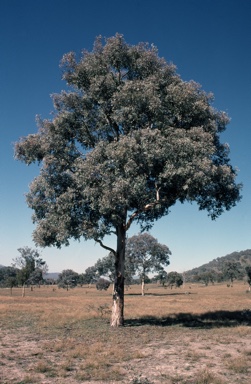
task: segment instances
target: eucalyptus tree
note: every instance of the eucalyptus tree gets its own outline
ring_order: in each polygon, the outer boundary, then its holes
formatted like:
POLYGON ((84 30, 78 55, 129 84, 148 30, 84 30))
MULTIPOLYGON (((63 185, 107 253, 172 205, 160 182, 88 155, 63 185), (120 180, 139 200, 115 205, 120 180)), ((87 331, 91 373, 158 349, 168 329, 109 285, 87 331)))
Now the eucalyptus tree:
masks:
POLYGON ((164 268, 160 270, 159 270, 157 274, 157 275, 154 276, 154 281, 156 281, 163 286, 165 286, 165 282, 167 279, 168 274, 167 273, 164 268))
POLYGON ((183 285, 183 279, 182 274, 181 274, 177 272, 173 271, 173 272, 168 273, 166 281, 166 285, 172 288, 174 286, 178 288, 183 285))
POLYGON ((21 254, 13 260, 13 266, 18 268, 17 275, 17 280, 19 284, 23 286, 23 297, 25 294, 25 284, 36 284, 40 283, 43 279, 43 274, 48 271, 48 267, 45 261, 41 257, 40 252, 36 249, 32 249, 26 246, 17 250, 21 254))
POLYGON ((88 284, 89 285, 96 282, 99 276, 98 276, 96 267, 92 266, 90 267, 88 267, 83 274, 80 275, 80 282, 84 284, 88 284))
POLYGON ((125 251, 127 262, 132 265, 132 268, 139 277, 141 282, 142 290, 142 294, 144 297, 144 287, 146 278, 149 273, 159 272, 163 272, 163 267, 169 265, 169 256, 171 253, 167 246, 158 242, 157 239, 148 233, 143 233, 130 237, 126 242, 126 249, 125 251))
POLYGON ((96 289, 98 290, 102 290, 100 291, 104 290, 106 291, 110 286, 111 282, 103 278, 99 278, 99 279, 96 284, 96 289))
MULTIPOLYGON (((103 276, 108 278, 111 282, 114 282, 115 275, 115 271, 114 254, 110 252, 109 254, 101 259, 98 259, 94 266, 93 267, 96 271, 99 277, 103 276)), ((126 285, 130 285, 132 283, 135 272, 133 264, 132 264, 126 256, 128 255, 126 254, 125 253, 124 270, 124 281, 126 285)))
POLYGON ((133 222, 140 224, 142 230, 150 229, 155 221, 168 214, 170 209, 176 202, 195 201, 201 210, 207 210, 212 219, 234 206, 239 199, 240 187, 236 182, 236 170, 230 165, 228 146, 220 142, 220 134, 225 128, 229 120, 226 114, 212 107, 213 95, 205 93, 197 83, 182 81, 173 65, 160 58, 156 47, 145 43, 130 45, 126 43, 122 35, 117 34, 109 39, 96 38, 92 51, 83 51, 78 59, 72 51, 62 58, 63 79, 67 82, 67 90, 53 96, 55 111, 51 119, 38 118, 38 132, 20 139, 15 148, 16 158, 28 164, 36 162, 41 163, 40 173, 31 184, 27 199, 28 206, 34 210, 33 220, 36 224, 33 241, 41 246, 60 246, 69 244, 69 239, 92 239, 115 256, 115 272, 114 297, 111 326, 123 325, 124 313, 124 261, 126 233, 133 222), (104 239, 108 235, 116 235, 116 247, 106 246, 104 239))
POLYGON ((18 271, 18 269, 10 266, 6 267, 1 267, 0 270, 0 287, 8 287, 10 288, 11 296, 12 294, 12 288, 18 285, 17 277, 18 271))
POLYGON ((68 270, 64 270, 59 274, 57 282, 58 287, 63 288, 65 288, 68 292, 69 288, 73 288, 77 286, 79 279, 79 274, 76 272, 70 269, 66 269, 68 270))
POLYGON ((226 262, 223 267, 223 273, 226 279, 230 280, 231 286, 233 285, 233 281, 243 277, 243 274, 241 270, 241 266, 240 262, 236 262, 228 261, 230 262, 226 262))

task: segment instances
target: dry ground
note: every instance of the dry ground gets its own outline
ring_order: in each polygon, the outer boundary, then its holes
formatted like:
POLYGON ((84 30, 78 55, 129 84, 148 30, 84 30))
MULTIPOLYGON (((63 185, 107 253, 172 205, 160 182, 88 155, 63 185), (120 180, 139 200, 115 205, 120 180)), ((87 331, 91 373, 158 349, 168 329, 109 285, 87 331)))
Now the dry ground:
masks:
POLYGON ((11 297, 9 289, 0 289, 0 384, 7 384, 78 384, 82 383, 167 384, 220 384, 231 383, 250 384, 251 370, 251 293, 246 292, 247 287, 242 282, 231 287, 224 285, 204 287, 195 285, 171 290, 153 285, 149 285, 145 297, 140 297, 140 286, 131 287, 126 293, 125 302, 125 327, 118 329, 111 329, 109 325, 109 310, 111 302, 111 291, 99 292, 94 288, 83 287, 68 291, 47 287, 35 288, 32 292, 26 289, 26 296, 22 297, 21 289, 14 289, 11 297))

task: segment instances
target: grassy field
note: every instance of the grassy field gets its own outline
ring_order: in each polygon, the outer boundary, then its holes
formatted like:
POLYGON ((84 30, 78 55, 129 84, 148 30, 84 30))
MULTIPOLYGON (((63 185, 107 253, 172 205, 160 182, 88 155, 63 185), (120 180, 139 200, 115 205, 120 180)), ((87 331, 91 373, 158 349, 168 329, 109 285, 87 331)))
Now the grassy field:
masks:
POLYGON ((94 287, 81 287, 68 291, 48 286, 26 291, 26 296, 22 297, 22 288, 13 288, 12 296, 9 289, 0 289, 0 384, 51 383, 61 384, 100 383, 150 384, 154 383, 209 384, 239 383, 249 384, 251 375, 251 293, 246 292, 248 286, 240 282, 229 288, 226 284, 205 287, 193 285, 178 289, 165 289, 156 285, 148 285, 145 297, 140 296, 140 286, 133 286, 126 291, 125 302, 125 327, 113 330, 109 324, 111 297, 111 290, 104 292, 97 291, 94 287))

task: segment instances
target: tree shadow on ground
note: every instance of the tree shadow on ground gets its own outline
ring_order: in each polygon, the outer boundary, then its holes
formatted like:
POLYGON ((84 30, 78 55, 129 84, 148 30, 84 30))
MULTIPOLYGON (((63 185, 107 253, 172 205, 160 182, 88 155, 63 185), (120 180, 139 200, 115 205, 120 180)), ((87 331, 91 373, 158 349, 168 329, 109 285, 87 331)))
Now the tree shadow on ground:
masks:
MULTIPOLYGON (((172 296, 189 295, 187 294, 191 295, 198 294, 194 292, 169 292, 167 293, 145 293, 144 296, 172 296)), ((140 293, 127 293, 126 291, 125 295, 128 296, 138 296, 142 297, 142 294, 140 293)))
POLYGON ((190 327, 206 329, 224 327, 233 327, 243 325, 247 326, 251 326, 251 310, 247 309, 246 310, 234 311, 215 311, 198 314, 185 313, 171 314, 167 317, 162 318, 151 316, 147 316, 136 319, 130 319, 125 321, 125 326, 129 327, 150 325, 155 326, 162 326, 162 327, 178 325, 184 327, 190 327))

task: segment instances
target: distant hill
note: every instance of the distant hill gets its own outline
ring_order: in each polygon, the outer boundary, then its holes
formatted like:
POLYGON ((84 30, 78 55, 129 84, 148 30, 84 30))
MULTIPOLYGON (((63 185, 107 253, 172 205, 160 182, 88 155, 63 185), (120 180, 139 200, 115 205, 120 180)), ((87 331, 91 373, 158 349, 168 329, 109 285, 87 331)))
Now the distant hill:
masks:
MULTIPOLYGON (((56 272, 52 273, 47 273, 44 275, 44 279, 50 279, 57 280, 59 275, 59 272, 56 272)), ((2 268, 6 268, 6 266, 0 264, 0 269, 2 268)))
POLYGON ((223 269, 226 262, 234 262, 238 263, 239 269, 242 270, 244 275, 246 275, 244 271, 246 266, 251 266, 251 249, 246 249, 248 250, 238 252, 234 252, 225 256, 214 259, 208 263, 201 266, 185 272, 187 282, 188 281, 193 281, 196 277, 196 276, 201 274, 203 273, 210 272, 221 273, 223 269))

